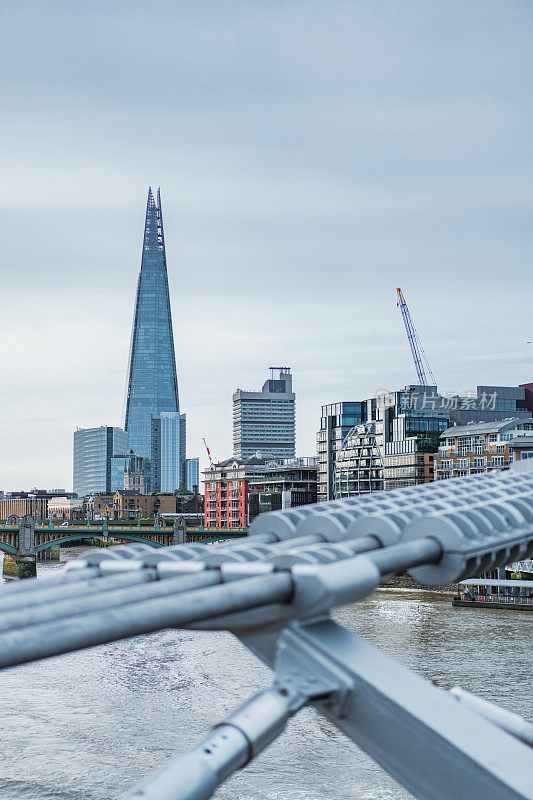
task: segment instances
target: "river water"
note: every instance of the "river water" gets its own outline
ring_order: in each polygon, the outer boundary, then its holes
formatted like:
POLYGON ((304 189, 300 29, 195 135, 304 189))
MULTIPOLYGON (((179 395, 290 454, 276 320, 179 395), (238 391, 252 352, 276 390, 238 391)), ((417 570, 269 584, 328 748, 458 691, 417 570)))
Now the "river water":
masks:
MULTIPOLYGON (((228 633, 166 631, 6 670, 2 674, 2 687, 0 800, 111 800, 127 790, 177 752, 188 749, 246 699, 269 684, 271 672, 228 633)), ((526 612, 452 608, 450 595, 411 591, 378 590, 364 603, 343 609, 335 618, 411 668, 446 688, 459 684, 524 715, 533 716, 531 689, 531 616, 526 612)), ((219 789, 215 797, 225 800, 403 800, 412 797, 328 722, 311 710, 303 710, 289 724, 285 733, 263 754, 219 789)), ((41 565, 39 575, 57 570, 59 566, 41 565)))

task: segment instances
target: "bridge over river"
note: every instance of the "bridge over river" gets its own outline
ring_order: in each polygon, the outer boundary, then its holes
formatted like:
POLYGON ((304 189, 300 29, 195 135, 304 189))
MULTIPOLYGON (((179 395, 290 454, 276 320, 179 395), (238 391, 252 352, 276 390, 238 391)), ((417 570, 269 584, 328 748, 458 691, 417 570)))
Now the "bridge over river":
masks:
POLYGON ((93 541, 98 540, 104 543, 130 542, 138 542, 159 547, 166 547, 177 544, 204 543, 242 538, 247 536, 247 529, 232 530, 226 529, 213 531, 205 528, 187 528, 182 520, 176 520, 172 528, 110 525, 107 522, 98 526, 94 525, 42 526, 36 525, 33 517, 27 515, 23 517, 8 520, 8 524, 0 526, 0 548, 8 557, 4 564, 4 573, 18 577, 32 577, 36 575, 36 557, 40 553, 54 547, 81 540, 93 541))

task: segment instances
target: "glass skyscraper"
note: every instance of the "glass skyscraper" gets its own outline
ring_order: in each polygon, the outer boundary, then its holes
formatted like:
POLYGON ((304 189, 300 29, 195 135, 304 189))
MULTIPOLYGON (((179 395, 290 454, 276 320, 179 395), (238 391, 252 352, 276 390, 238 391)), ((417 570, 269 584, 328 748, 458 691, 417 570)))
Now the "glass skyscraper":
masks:
POLYGON ((73 488, 80 498, 93 493, 104 492, 112 492, 122 488, 124 484, 124 455, 127 451, 127 435, 124 430, 114 427, 103 426, 95 428, 79 429, 74 432, 73 465, 73 488), (116 471, 116 463, 121 463, 121 467, 116 471))
POLYGON ((153 490, 173 491, 181 486, 185 475, 185 415, 180 415, 177 377, 166 260, 160 190, 155 201, 150 187, 148 194, 140 274, 138 282, 130 349, 124 426, 129 438, 129 448, 134 454, 152 460, 153 490))
POLYGON ((188 491, 193 491, 194 486, 199 491, 199 458, 186 459, 186 487, 188 491))

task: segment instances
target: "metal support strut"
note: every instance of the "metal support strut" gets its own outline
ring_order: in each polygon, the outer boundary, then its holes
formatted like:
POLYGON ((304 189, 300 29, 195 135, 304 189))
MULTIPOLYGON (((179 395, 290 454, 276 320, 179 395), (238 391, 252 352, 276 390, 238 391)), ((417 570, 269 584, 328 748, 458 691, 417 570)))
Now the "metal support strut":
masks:
POLYGON ((166 628, 227 629, 274 672, 273 686, 255 696, 188 753, 178 756, 131 793, 127 800, 205 800, 236 770, 245 766, 283 731, 289 718, 305 706, 313 706, 420 800, 462 800, 473 796, 489 800, 533 800, 533 725, 517 716, 460 689, 448 692, 431 684, 331 620, 331 610, 367 598, 383 578, 405 571, 427 586, 448 584, 533 555, 533 464, 503 473, 490 473, 260 515, 244 541, 218 544, 182 544, 160 549, 140 544, 96 550, 71 563, 59 578, 0 587, 0 669, 166 628))

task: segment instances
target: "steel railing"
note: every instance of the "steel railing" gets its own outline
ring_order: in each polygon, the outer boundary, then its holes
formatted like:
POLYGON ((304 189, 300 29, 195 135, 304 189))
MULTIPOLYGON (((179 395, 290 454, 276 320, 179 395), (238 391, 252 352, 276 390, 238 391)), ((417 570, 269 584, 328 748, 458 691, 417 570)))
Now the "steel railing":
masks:
POLYGON ((220 782, 247 763, 282 731, 288 719, 307 704, 325 715, 417 797, 438 800, 483 796, 485 800, 531 800, 533 796, 533 751, 529 748, 530 723, 509 718, 504 710, 490 704, 480 707, 470 698, 438 689, 330 620, 331 609, 367 598, 383 578, 406 571, 426 586, 448 584, 533 555, 533 469, 483 474, 260 515, 251 525, 248 538, 215 544, 187 544, 158 549, 142 544, 100 549, 71 562, 60 576, 45 580, 30 579, 1 589, 0 666, 7 667, 166 628, 228 629, 274 670, 274 686, 252 699, 188 754, 179 756, 127 797, 148 800, 199 800, 210 797, 220 782))

